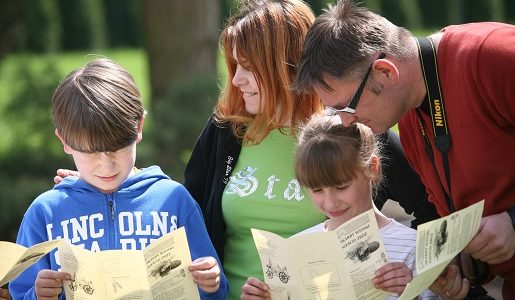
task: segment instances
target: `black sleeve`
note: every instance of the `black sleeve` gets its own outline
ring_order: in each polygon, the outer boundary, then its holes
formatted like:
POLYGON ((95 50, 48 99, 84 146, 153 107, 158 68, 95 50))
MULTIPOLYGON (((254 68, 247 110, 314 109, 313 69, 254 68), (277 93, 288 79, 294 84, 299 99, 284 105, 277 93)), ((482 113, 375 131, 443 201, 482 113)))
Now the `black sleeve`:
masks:
POLYGON ((240 153, 241 149, 241 143, 233 134, 229 123, 220 123, 211 117, 203 130, 194 147, 190 158, 185 169, 184 178, 185 178, 184 185, 200 206, 206 224, 206 228, 221 261, 223 262, 224 256, 225 234, 226 228, 222 211, 222 195, 228 179, 240 153))
POLYGON ((411 167, 405 157, 398 134, 390 130, 383 134, 379 135, 378 138, 383 145, 383 152, 382 167, 384 179, 381 186, 378 190, 374 202, 380 210, 388 199, 397 201, 407 214, 413 214, 415 218, 412 222, 411 227, 415 228, 420 224, 433 220, 439 217, 433 204, 428 201, 428 196, 419 176, 411 167))

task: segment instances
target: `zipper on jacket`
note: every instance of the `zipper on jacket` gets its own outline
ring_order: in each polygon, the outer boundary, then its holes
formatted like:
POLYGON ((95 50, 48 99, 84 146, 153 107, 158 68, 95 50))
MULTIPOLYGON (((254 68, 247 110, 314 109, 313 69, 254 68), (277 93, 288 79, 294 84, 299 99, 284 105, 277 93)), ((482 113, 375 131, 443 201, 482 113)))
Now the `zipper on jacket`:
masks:
POLYGON ((109 231, 108 235, 109 237, 109 244, 108 249, 115 249, 116 244, 115 237, 116 239, 115 226, 115 206, 113 193, 109 193, 111 194, 106 194, 108 208, 108 212, 110 221, 108 221, 108 225, 109 231))
POLYGON ((112 194, 107 194, 108 202, 109 213, 112 221, 114 221, 115 217, 114 206, 114 201, 112 197, 112 194))

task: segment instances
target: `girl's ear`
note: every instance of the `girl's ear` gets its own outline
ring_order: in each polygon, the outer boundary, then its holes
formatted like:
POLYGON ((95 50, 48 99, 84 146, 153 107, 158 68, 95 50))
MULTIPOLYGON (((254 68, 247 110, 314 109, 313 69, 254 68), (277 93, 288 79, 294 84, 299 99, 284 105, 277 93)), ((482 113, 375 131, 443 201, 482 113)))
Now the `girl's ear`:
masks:
POLYGON ((55 130, 55 134, 59 139, 63 145, 64 151, 65 153, 70 154, 71 154, 71 149, 64 140, 60 134, 57 128, 55 130))
POLYGON ((379 176, 380 158, 376 155, 372 155, 371 157, 371 161, 369 166, 370 176, 373 181, 377 180, 379 176))

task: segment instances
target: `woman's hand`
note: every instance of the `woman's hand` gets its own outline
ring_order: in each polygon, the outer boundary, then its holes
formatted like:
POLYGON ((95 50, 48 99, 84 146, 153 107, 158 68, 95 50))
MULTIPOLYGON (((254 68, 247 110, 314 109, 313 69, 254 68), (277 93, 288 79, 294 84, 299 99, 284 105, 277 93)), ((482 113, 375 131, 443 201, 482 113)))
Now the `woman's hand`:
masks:
POLYGON ((265 283, 258 279, 251 277, 246 280, 246 282, 242 287, 241 300, 248 300, 263 299, 270 300, 271 298, 269 291, 269 286, 265 283))
POLYGON ((65 177, 69 176, 73 176, 80 177, 80 173, 77 171, 65 169, 58 169, 56 172, 57 175, 54 178, 54 182, 55 184, 59 184, 65 177))

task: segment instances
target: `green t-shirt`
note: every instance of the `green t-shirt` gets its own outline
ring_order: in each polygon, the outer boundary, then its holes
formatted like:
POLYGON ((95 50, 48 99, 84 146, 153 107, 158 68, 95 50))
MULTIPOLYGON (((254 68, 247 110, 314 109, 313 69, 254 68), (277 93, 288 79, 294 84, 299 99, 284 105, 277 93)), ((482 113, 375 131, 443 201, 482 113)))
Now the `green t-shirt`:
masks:
POLYGON ((263 279, 263 273, 259 257, 249 228, 255 228, 270 231, 285 237, 290 236, 324 221, 326 217, 320 213, 309 197, 300 186, 295 178, 293 166, 295 141, 293 136, 283 134, 277 129, 273 130, 259 145, 243 146, 239 157, 222 197, 222 209, 227 228, 224 261, 224 269, 230 284, 231 291, 228 299, 240 299, 241 287, 249 276, 263 279))

